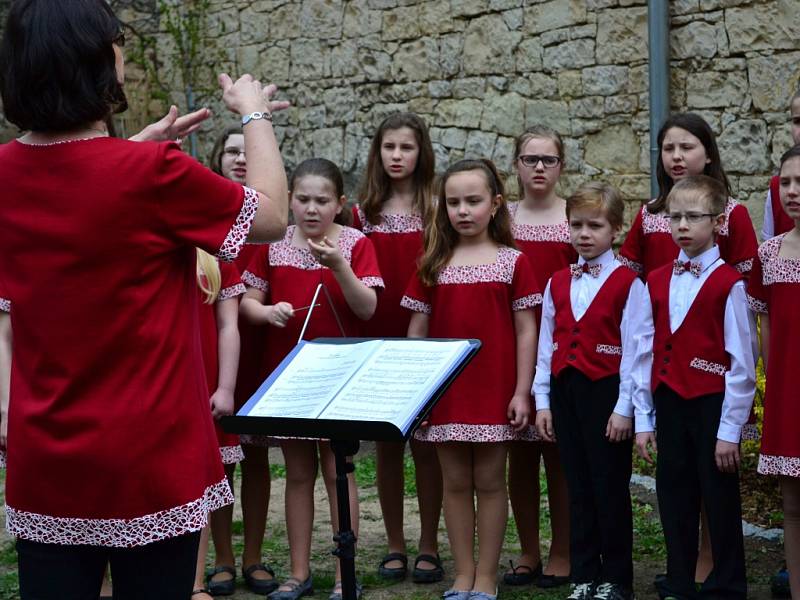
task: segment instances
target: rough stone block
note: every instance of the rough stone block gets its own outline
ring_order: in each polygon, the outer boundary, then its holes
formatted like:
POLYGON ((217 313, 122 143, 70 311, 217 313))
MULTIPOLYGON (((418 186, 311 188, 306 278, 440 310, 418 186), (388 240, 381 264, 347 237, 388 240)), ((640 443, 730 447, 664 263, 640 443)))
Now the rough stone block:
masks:
POLYGON ((582 79, 584 88, 586 94, 608 96, 618 93, 623 90, 628 81, 628 68, 623 66, 605 65, 604 66, 590 67, 582 70, 582 79))
POLYGON ((492 11, 500 11, 519 7, 523 5, 523 0, 490 0, 489 5, 489 9, 492 11))
POLYGON ((538 124, 544 124, 549 126, 564 134, 570 133, 570 117, 567 103, 562 101, 542 100, 528 100, 525 105, 525 128, 538 124))
POLYGON ((494 133, 477 130, 471 130, 468 135, 464 152, 465 156, 471 158, 490 158, 493 154, 496 141, 498 136, 494 133))
POLYGON ((497 91, 503 92, 507 90, 509 85, 509 81, 507 77, 495 76, 490 76, 485 79, 489 87, 497 91))
POLYGON ((456 76, 461 72, 462 66, 462 58, 464 46, 464 40, 460 34, 454 33, 441 36, 439 40, 440 64, 443 76, 456 76))
POLYGON ((634 95, 621 95, 617 96, 610 96, 605 98, 604 107, 605 114, 616 114, 620 113, 627 116, 636 112, 638 108, 638 96, 634 95))
POLYGON ((428 80, 438 76, 440 71, 439 66, 439 49, 436 39, 425 37, 402 44, 393 57, 393 77, 398 80, 428 80))
POLYGON ((591 65, 595 63, 595 41, 591 39, 580 39, 563 43, 556 46, 545 48, 543 62, 544 71, 557 71, 563 69, 570 69, 579 68, 591 65))
MULTIPOLYGON (((515 139, 511 137, 498 136, 491 158, 494 163, 502 175, 511 172, 513 165, 514 143, 515 139)), ((517 179, 514 177, 509 177, 506 182, 506 191, 508 192, 509 184, 517 179)))
POLYGON ((436 125, 441 126, 468 127, 474 127, 480 122, 483 110, 483 104, 480 100, 467 98, 459 100, 443 100, 438 103, 436 125))
POLYGON ((570 30, 566 27, 561 29, 549 30, 542 33, 539 37, 543 46, 550 46, 570 40, 570 30))
POLYGON ((790 52, 792 53, 775 54, 768 56, 753 56, 747 60, 747 65, 753 103, 758 110, 765 111, 787 111, 790 97, 798 87, 800 79, 800 52, 790 52))
POLYGON ((696 21, 682 27, 672 29, 670 33, 671 40, 670 45, 672 58, 682 59, 689 58, 713 58, 717 53, 717 28, 713 25, 700 21, 696 21))
POLYGON ((587 15, 586 5, 583 0, 551 0, 551 1, 533 5, 525 8, 525 29, 530 32, 539 33, 555 29, 585 23, 587 15))
POLYGON ((364 48, 358 48, 358 61, 366 80, 371 81, 386 81, 391 79, 391 73, 392 57, 385 52, 377 51, 364 48))
POLYGON ((382 38, 386 40, 396 40, 417 38, 420 34, 420 24, 418 11, 416 6, 400 7, 388 10, 383 13, 382 38))
POLYGON ((515 52, 516 64, 516 71, 520 73, 527 73, 540 71, 542 67, 542 48, 537 38, 525 38, 520 43, 515 52))
POLYGON ((303 36, 323 39, 340 38, 342 34, 343 20, 343 11, 342 0, 303 0, 300 15, 301 32, 303 36))
POLYGON ((697 12, 699 8, 699 0, 672 0, 669 4, 670 15, 680 15, 697 12))
POLYGON ((800 37, 800 19, 798 19, 798 9, 797 0, 777 0, 767 3, 761 3, 750 6, 738 8, 732 8, 726 11, 725 20, 731 52, 751 52, 755 50, 790 49, 797 49, 797 41, 800 37))
POLYGON ((361 78, 362 74, 358 62, 358 49, 356 41, 351 39, 343 39, 339 44, 331 49, 331 75, 334 77, 352 77, 357 80, 361 78))
POLYGON ((468 130, 456 128, 432 128, 430 133, 432 141, 436 141, 450 148, 464 149, 467 139, 468 130))
POLYGON ((452 81, 453 89, 453 97, 457 99, 472 98, 484 98, 486 89, 486 79, 479 77, 470 77, 466 78, 456 79, 452 81))
POLYGON ((768 141, 766 124, 763 120, 751 119, 742 119, 733 122, 724 129, 718 139, 718 143, 723 163, 727 171, 735 173, 748 174, 762 173, 770 169, 771 164, 768 154, 768 141))
POLYGON ((630 126, 622 125, 615 125, 603 129, 596 133, 588 136, 585 143, 585 151, 584 156, 585 162, 597 168, 612 172, 623 173, 635 172, 638 168, 639 140, 630 126))
POLYGON ((428 92, 431 97, 436 98, 442 98, 449 97, 452 93, 452 82, 445 80, 436 80, 428 82, 428 92))
POLYGON ((688 106, 694 108, 704 108, 734 106, 739 106, 744 102, 748 89, 748 82, 745 74, 740 72, 728 72, 706 71, 693 74, 688 80, 686 89, 688 106))
POLYGON ((581 71, 573 70, 569 70, 565 71, 559 71, 557 74, 558 91, 562 96, 577 97, 583 94, 582 77, 581 71))
POLYGON ((639 6, 634 8, 614 9, 601 12, 598 17, 597 52, 597 60, 601 63, 628 63, 634 60, 647 58, 647 9, 639 6))
POLYGON ((496 132, 504 135, 513 136, 517 135, 523 130, 525 119, 525 100, 516 93, 488 95, 484 101, 485 108, 480 125, 482 129, 496 132))
POLYGON ((556 79, 550 76, 540 73, 529 73, 526 80, 529 86, 527 95, 539 98, 546 98, 558 95, 558 84, 556 79))
POLYGON ((518 30, 522 28, 523 24, 523 13, 522 9, 513 9, 501 12, 503 19, 507 26, 510 30, 518 30))
POLYGON ((270 35, 275 39, 293 39, 301 36, 302 30, 298 25, 300 17, 301 5, 296 3, 290 3, 277 7, 270 15, 270 35))
POLYGON ((297 115, 297 123, 301 129, 312 129, 314 130, 324 128, 326 124, 326 109, 325 105, 318 105, 314 106, 298 108, 296 113, 297 115))
POLYGON ((453 30, 453 21, 449 3, 437 1, 435 2, 424 2, 418 5, 419 11, 419 27, 423 35, 432 35, 445 32, 449 32, 453 30))
POLYGON ((457 17, 470 17, 485 13, 488 9, 488 0, 458 0, 458 1, 450 3, 453 14, 457 17))
POLYGON ((490 14, 473 19, 468 26, 464 35, 463 50, 463 69, 466 74, 504 73, 514 71, 514 51, 522 39, 522 33, 510 30, 500 14, 490 14))
POLYGON ((604 98, 601 96, 589 96, 572 100, 569 104, 570 116, 580 118, 601 118, 604 114, 604 98))
POLYGON ((355 120, 357 109, 359 104, 358 99, 353 88, 349 86, 345 87, 339 87, 329 88, 324 91, 322 95, 324 105, 326 108, 326 123, 328 126, 335 125, 347 125, 355 120))
POLYGON ((583 160, 583 154, 582 141, 574 138, 562 138, 564 143, 564 151, 565 159, 564 170, 567 172, 579 172, 583 160))
POLYGON ((371 9, 367 0, 352 0, 346 4, 344 11, 343 26, 343 35, 351 38, 355 38, 380 32, 382 27, 382 15, 380 11, 371 9))

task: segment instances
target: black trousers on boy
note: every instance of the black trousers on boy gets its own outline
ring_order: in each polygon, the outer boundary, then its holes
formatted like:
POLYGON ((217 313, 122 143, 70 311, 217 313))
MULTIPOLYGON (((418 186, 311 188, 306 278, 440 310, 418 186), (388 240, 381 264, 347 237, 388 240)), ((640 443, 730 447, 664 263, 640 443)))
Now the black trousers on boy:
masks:
POLYGON ((96 546, 47 544, 20 539, 16 542, 18 557, 20 597, 24 600, 98 600, 106 564, 110 563, 114 600, 180 600, 189 599, 193 588, 200 531, 140 546, 129 548, 116 548, 96 546))
POLYGON ((738 473, 722 473, 715 464, 715 451, 723 397, 722 393, 686 400, 662 383, 656 390, 654 396, 657 419, 657 442, 658 454, 656 479, 659 508, 667 550, 667 578, 664 588, 672 595, 682 598, 745 599, 747 591, 741 519, 741 505, 738 473), (701 498, 707 515, 714 567, 698 593, 695 584, 695 569, 698 551, 698 533, 701 498))
POLYGON ((558 448, 568 484, 570 516, 570 544, 571 578, 573 583, 605 582, 618 584, 631 589, 633 578, 632 551, 632 512, 629 486, 631 474, 632 440, 609 442, 605 435, 608 420, 618 399, 619 387, 619 376, 615 375, 593 382, 577 369, 567 368, 556 378, 551 379, 551 407, 558 448))

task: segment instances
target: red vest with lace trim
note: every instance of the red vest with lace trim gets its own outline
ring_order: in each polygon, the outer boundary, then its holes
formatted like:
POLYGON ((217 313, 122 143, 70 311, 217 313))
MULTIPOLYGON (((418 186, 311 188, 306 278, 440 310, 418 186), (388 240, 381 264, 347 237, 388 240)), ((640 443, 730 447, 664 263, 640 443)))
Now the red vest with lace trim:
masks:
POLYGON ((621 335, 620 329, 623 312, 632 283, 638 277, 637 273, 627 267, 621 266, 616 268, 603 284, 580 320, 575 320, 570 300, 571 274, 569 268, 560 270, 553 275, 550 284, 550 292, 555 306, 555 325, 553 335, 553 349, 551 371, 557 377, 565 367, 573 367, 594 381, 618 373, 622 356, 621 335))
POLYGON ((779 176, 773 176, 770 182, 770 195, 773 220, 773 235, 776 236, 789 231, 794 228, 794 221, 787 215, 782 206, 780 199, 780 191, 779 176))
MULTIPOLYGON (((725 374, 730 368, 730 358, 725 349, 724 330, 724 319, 726 303, 732 286, 743 277, 732 267, 726 264, 719 266, 711 273, 702 286, 683 321, 675 332, 671 332, 669 308, 669 290, 673 267, 671 263, 652 272, 647 280, 653 311, 654 328, 652 386, 653 392, 662 382, 685 399, 689 399, 725 391, 725 374)), ((688 273, 682 277, 692 277, 688 273)))

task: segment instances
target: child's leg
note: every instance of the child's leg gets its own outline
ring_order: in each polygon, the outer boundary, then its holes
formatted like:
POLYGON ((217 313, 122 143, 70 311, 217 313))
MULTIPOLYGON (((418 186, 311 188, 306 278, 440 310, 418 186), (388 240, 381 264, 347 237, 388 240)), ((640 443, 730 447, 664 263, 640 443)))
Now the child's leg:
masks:
POLYGON ((602 562, 602 572, 599 578, 600 582, 616 584, 632 590, 633 586, 633 565, 632 561, 633 539, 632 512, 629 486, 632 466, 632 439, 611 443, 605 436, 607 424, 619 397, 619 377, 613 376, 589 383, 584 398, 592 401, 584 401, 578 408, 581 412, 580 423, 591 476, 593 510, 597 516, 602 562))
POLYGON ((690 410, 690 403, 662 384, 656 391, 654 397, 658 420, 657 438, 658 456, 656 471, 657 496, 667 552, 667 579, 664 585, 665 590, 682 597, 692 597, 696 594, 694 580, 697 557, 700 502, 700 483, 694 454, 699 451, 694 445, 688 427, 696 412, 690 410))
MULTIPOLYGON (((265 530, 270 494, 270 478, 268 454, 268 448, 252 445, 242 445, 245 457, 241 464, 241 499, 243 518, 243 538, 244 545, 242 559, 242 568, 246 569, 251 566, 262 562, 261 553, 265 530)), ((259 570, 252 572, 252 577, 259 579, 270 579, 269 573, 259 570)))
MULTIPOLYGON (((314 488, 317 472, 317 459, 316 442, 305 440, 283 440, 281 444, 286 467, 285 510, 290 554, 291 576, 301 582, 306 580, 310 573, 310 552, 314 510, 314 488)), ((279 590, 287 589, 282 586, 279 590)))
POLYGON ((689 404, 696 405, 695 416, 691 423, 694 440, 696 468, 699 474, 703 501, 707 516, 714 566, 701 589, 701 597, 719 599, 745 599, 747 592, 743 537, 741 525, 741 508, 739 473, 723 473, 716 467, 715 452, 723 397, 721 393, 692 400, 689 404))
MULTIPOLYGON (((377 489, 387 537, 388 552, 405 554, 406 550, 403 526, 404 470, 403 459, 405 446, 404 442, 376 442, 376 453, 377 489)), ((386 568, 399 568, 403 566, 399 559, 386 563, 386 568)))
MULTIPOLYGON (((420 516, 420 535, 418 547, 419 554, 428 554, 436 556, 438 552, 438 530, 442 507, 442 501, 443 489, 441 468, 434 444, 411 439, 410 445, 415 465, 415 476, 420 516)), ((418 566, 422 569, 431 569, 436 566, 425 561, 421 561, 418 566)))
POLYGON ((708 522, 705 508, 701 505, 700 545, 695 575, 695 582, 703 582, 707 578, 713 567, 713 561, 710 538, 708 531, 708 522))
MULTIPOLYGON (((211 513, 209 518, 211 530, 211 534, 215 550, 215 566, 234 566, 235 560, 233 553, 232 540, 232 532, 233 504, 231 504, 211 513)), ((227 479, 232 491, 234 489, 233 484, 235 464, 224 464, 227 479)), ((231 577, 229 574, 227 578, 231 577)))
POLYGON ((443 503, 445 520, 452 554, 454 559, 455 575, 453 589, 463 591, 472 589, 475 581, 474 541, 475 531, 475 519, 472 444, 460 442, 437 443, 436 448, 441 466, 443 479, 443 503))
POLYGON ((510 443, 508 465, 508 492, 522 552, 517 563, 534 569, 541 563, 539 531, 540 488, 539 477, 539 468, 543 443, 520 441, 510 443))
POLYGON ((495 595, 497 588, 497 568, 503 543, 508 514, 508 500, 505 473, 508 445, 503 443, 475 443, 473 447, 473 479, 477 497, 477 530, 479 551, 473 590, 495 595))
MULTIPOLYGON (((337 501, 335 457, 329 442, 319 442, 319 448, 323 477, 327 492, 330 510, 332 528, 335 535, 339 530, 338 507, 337 501)), ((353 472, 348 477, 348 489, 351 527, 357 539, 359 528, 359 507, 358 492, 353 472)), ((336 559, 336 582, 341 581, 340 561, 336 559)), ((348 457, 349 462, 353 457, 348 457)))
POLYGON ((588 451, 583 438, 581 424, 582 412, 578 409, 587 401, 589 389, 586 377, 577 371, 570 369, 555 379, 551 395, 551 407, 558 448, 567 482, 569 502, 570 578, 573 583, 592 583, 601 576, 600 545, 600 533, 593 501, 592 476, 587 456, 588 451))
POLYGON ((800 478, 794 477, 781 477, 781 486, 783 498, 784 518, 784 542, 787 567, 789 574, 792 598, 800 598, 800 478))
POLYGON ((542 443, 542 450, 548 487, 548 502, 550 514, 551 536, 551 542, 547 564, 544 569, 545 575, 568 576, 570 572, 569 543, 569 501, 566 477, 563 470, 557 444, 549 443, 542 443))
MULTIPOLYGON (((208 552, 209 542, 209 535, 210 529, 208 525, 202 529, 198 549, 194 583, 193 590, 200 590, 205 588, 205 569, 206 557, 208 552)), ((192 596, 200 600, 207 600, 200 594, 192 596)), ((205 596, 210 597, 210 593, 205 596)))

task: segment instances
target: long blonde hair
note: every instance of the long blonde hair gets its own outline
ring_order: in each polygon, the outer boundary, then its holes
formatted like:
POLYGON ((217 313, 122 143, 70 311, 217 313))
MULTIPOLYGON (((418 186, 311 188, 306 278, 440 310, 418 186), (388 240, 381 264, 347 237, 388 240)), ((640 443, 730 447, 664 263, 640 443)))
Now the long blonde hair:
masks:
POLYGON ((203 301, 207 304, 213 304, 216 300, 220 291, 221 285, 221 274, 219 265, 216 258, 210 254, 198 248, 197 249, 196 274, 198 286, 205 296, 203 301))
POLYGON ((493 162, 488 159, 465 159, 451 165, 443 175, 439 183, 438 200, 432 210, 433 214, 426 224, 424 235, 424 253, 419 262, 418 274, 421 281, 428 286, 436 285, 439 274, 451 258, 460 236, 450 222, 447 210, 445 187, 447 180, 456 173, 468 171, 481 171, 486 179, 487 186, 492 197, 500 195, 504 199, 500 204, 488 227, 489 237, 500 245, 517 248, 511 230, 511 219, 505 199, 505 192, 502 180, 493 162))

